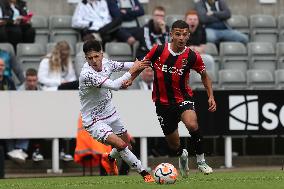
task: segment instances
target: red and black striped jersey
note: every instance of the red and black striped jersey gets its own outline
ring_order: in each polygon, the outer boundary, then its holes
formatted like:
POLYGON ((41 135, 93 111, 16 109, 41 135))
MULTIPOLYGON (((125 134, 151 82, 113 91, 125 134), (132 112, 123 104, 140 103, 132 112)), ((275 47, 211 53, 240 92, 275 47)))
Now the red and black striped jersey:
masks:
POLYGON ((200 54, 194 51, 187 47, 180 53, 175 53, 171 50, 169 42, 165 44, 163 45, 157 45, 152 48, 145 58, 152 62, 152 68, 154 71, 154 85, 152 93, 152 98, 154 102, 167 105, 176 104, 188 100, 192 100, 193 92, 189 85, 190 68, 200 73, 205 70, 205 66, 201 57, 200 54))

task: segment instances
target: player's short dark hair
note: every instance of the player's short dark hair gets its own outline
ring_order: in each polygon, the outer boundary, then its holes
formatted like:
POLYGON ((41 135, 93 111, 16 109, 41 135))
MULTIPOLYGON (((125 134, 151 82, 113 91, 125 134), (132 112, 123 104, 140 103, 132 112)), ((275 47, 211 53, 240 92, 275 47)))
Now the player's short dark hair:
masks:
POLYGON ((181 29, 189 29, 189 25, 184 21, 182 20, 179 20, 175 21, 172 25, 171 31, 172 30, 176 28, 181 29))
POLYGON ((37 70, 32 68, 28 68, 30 69, 27 69, 25 75, 26 77, 31 76, 37 76, 37 70))
POLYGON ((86 54, 91 51, 93 51, 100 52, 102 49, 100 42, 96 40, 86 40, 88 41, 84 42, 83 47, 83 52, 86 54))

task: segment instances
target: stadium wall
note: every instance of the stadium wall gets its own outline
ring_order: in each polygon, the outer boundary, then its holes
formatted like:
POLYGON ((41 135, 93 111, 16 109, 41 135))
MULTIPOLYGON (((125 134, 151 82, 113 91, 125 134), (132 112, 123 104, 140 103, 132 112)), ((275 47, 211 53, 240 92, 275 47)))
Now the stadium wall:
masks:
MULTIPOLYGON (((260 4, 258 0, 241 0, 241 4, 239 0, 226 0, 233 14, 240 14, 248 16, 252 14, 270 14, 274 16, 277 16, 284 13, 284 0, 279 0, 274 4, 260 4)), ((67 0, 29 0, 27 1, 29 9, 38 15, 50 16, 53 15, 72 15, 74 10, 75 6, 74 4, 67 3, 67 0)), ((184 14, 186 10, 194 7, 193 2, 195 0, 149 0, 149 3, 144 5, 145 7, 146 13, 151 13, 153 7, 157 5, 161 5, 165 6, 168 14, 184 14)))

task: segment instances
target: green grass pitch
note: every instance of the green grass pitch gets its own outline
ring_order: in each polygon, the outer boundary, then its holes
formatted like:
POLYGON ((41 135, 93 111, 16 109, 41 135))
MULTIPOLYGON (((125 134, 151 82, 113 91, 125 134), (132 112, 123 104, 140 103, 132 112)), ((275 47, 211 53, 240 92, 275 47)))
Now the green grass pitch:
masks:
POLYGON ((144 183, 141 177, 137 175, 125 176, 113 176, 103 177, 99 176, 77 177, 60 177, 38 178, 7 179, 0 180, 0 189, 149 189, 147 188, 156 189, 162 188, 177 189, 242 189, 284 189, 284 171, 259 171, 257 172, 220 172, 209 175, 204 175, 200 173, 193 173, 186 179, 179 178, 175 184, 171 185, 159 185, 155 183, 144 183))

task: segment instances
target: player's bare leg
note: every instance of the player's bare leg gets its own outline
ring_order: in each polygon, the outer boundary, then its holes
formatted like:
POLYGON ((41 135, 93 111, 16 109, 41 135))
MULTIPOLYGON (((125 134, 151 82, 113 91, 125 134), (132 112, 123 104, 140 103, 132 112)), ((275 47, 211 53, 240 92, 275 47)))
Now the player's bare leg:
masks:
MULTIPOLYGON (((114 169, 116 167, 116 163, 115 160, 120 161, 121 159, 119 153, 116 148, 113 148, 109 155, 108 156, 109 161, 114 169)), ((131 139, 128 133, 126 132, 118 136, 126 143, 127 143, 129 150, 133 151, 132 150, 132 146, 130 141, 131 139)), ((128 174, 130 168, 126 162, 122 160, 121 163, 121 165, 119 169, 119 174, 127 175, 127 172, 128 174)))
POLYGON ((137 171, 143 178, 145 182, 154 182, 154 180, 153 178, 143 167, 140 160, 129 150, 127 143, 121 139, 121 138, 116 135, 112 133, 113 134, 110 134, 106 140, 106 143, 111 145, 116 149, 120 156, 129 166, 137 171))
POLYGON ((197 120, 197 116, 194 110, 187 110, 186 111, 182 113, 181 118, 182 121, 185 125, 191 135, 193 144, 195 148, 197 160, 197 165, 199 170, 205 174, 209 174, 213 172, 212 168, 206 164, 204 156, 203 147, 203 138, 200 133, 198 126, 197 120))
POLYGON ((177 128, 174 132, 168 135, 166 135, 166 140, 168 144, 168 145, 171 150, 173 154, 171 155, 179 156, 179 167, 180 173, 182 177, 187 177, 189 173, 188 160, 188 153, 186 149, 182 149, 180 144, 180 140, 178 132, 178 130, 177 128))

